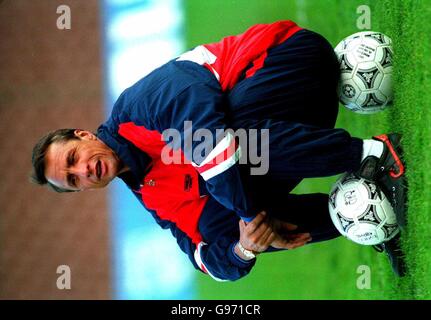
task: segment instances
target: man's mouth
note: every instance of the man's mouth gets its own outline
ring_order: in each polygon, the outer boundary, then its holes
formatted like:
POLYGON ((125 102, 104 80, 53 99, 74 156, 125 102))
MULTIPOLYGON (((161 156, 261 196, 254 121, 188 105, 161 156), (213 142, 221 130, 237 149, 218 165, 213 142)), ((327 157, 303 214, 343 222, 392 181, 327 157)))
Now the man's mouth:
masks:
POLYGON ((102 171, 101 165, 101 161, 99 160, 96 165, 96 174, 99 181, 101 179, 102 171))

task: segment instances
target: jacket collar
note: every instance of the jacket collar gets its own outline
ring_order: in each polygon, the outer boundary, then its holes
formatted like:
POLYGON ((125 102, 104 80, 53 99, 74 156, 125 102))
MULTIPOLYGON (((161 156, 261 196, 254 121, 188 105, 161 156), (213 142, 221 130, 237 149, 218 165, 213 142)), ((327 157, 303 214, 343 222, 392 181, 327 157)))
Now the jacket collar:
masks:
POLYGON ((121 179, 133 190, 139 190, 141 182, 150 169, 151 167, 151 158, 146 153, 139 149, 122 137, 116 133, 111 132, 107 126, 104 124, 98 128, 97 137, 113 150, 123 163, 125 165, 130 168, 130 171, 124 173, 118 176, 121 179))

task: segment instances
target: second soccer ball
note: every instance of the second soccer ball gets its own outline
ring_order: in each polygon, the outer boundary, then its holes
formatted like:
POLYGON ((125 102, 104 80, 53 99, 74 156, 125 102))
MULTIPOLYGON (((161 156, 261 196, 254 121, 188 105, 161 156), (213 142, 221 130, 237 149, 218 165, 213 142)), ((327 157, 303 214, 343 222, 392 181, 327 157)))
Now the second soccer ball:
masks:
POLYGON ((390 240, 400 231, 397 223, 395 214, 389 201, 379 187, 375 184, 351 173, 345 174, 336 182, 331 191, 329 197, 329 210, 331 218, 336 228, 342 235, 359 244, 366 245, 375 245, 390 240))
POLYGON ((341 103, 352 111, 363 114, 368 114, 380 111, 387 107, 391 102, 393 98, 392 79, 392 60, 393 52, 391 39, 387 36, 378 32, 366 31, 356 33, 342 40, 334 49, 339 61, 341 71, 341 75, 338 89, 341 103))

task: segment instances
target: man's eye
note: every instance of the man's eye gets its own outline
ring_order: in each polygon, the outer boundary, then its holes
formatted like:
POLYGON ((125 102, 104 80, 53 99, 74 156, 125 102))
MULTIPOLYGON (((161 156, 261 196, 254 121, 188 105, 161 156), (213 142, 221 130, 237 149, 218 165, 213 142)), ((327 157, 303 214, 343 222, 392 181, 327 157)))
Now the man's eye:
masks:
POLYGON ((75 161, 75 151, 74 151, 69 155, 68 160, 68 165, 70 166, 74 165, 75 161))
POLYGON ((69 184, 74 187, 76 187, 76 176, 74 175, 70 175, 69 178, 69 184))

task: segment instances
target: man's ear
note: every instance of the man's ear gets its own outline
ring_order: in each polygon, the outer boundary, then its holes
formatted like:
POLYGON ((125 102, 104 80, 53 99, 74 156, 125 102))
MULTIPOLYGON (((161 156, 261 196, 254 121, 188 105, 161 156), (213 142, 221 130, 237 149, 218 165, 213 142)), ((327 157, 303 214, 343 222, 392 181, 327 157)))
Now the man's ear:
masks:
POLYGON ((76 129, 74 132, 75 136, 76 136, 81 139, 86 140, 96 140, 97 138, 92 132, 85 130, 80 129, 76 129))

